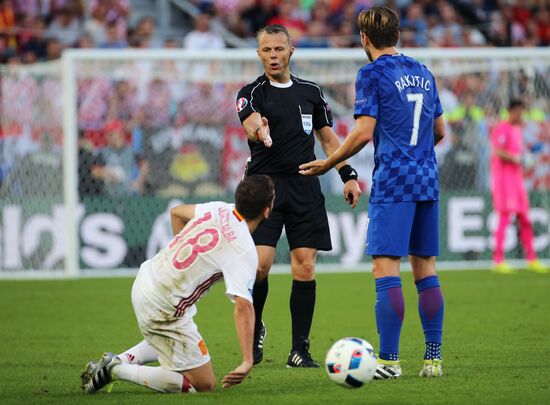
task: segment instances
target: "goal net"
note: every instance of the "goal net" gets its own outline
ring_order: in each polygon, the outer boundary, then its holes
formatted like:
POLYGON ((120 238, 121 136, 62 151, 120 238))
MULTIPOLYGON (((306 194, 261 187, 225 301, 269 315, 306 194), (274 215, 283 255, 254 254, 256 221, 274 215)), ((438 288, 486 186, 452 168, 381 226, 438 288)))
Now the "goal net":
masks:
MULTIPOLYGON (((136 267, 171 239, 168 210, 174 204, 219 199, 230 200, 250 151, 235 111, 236 92, 263 72, 253 49, 200 52, 165 50, 67 50, 60 62, 27 66, 0 66, 0 276, 71 274, 121 274, 136 267)), ((546 49, 483 49, 413 49, 403 51, 427 64, 437 77, 440 97, 445 111, 449 135, 437 148, 441 186, 441 261, 450 267, 489 263, 492 247, 491 235, 496 222, 489 190, 490 131, 497 121, 506 117, 506 107, 512 96, 526 100, 524 139, 532 163, 526 172, 536 236, 535 247, 541 258, 549 258, 550 224, 548 193, 550 186, 550 51, 546 49)), ((329 214, 333 251, 321 254, 318 260, 332 270, 366 268, 364 251, 368 195, 373 162, 372 144, 351 160, 359 174, 364 193, 359 206, 352 211, 343 201, 341 181, 335 171, 321 178, 329 214)), ((367 61, 363 50, 296 50, 292 66, 294 74, 320 84, 331 108, 337 134, 343 138, 353 125, 354 82, 357 69, 367 61)), ((516 230, 512 225, 505 240, 508 258, 523 258, 516 230)), ((283 236, 275 261, 288 269, 288 248, 283 236)), ((318 144, 317 156, 324 156, 318 144)))

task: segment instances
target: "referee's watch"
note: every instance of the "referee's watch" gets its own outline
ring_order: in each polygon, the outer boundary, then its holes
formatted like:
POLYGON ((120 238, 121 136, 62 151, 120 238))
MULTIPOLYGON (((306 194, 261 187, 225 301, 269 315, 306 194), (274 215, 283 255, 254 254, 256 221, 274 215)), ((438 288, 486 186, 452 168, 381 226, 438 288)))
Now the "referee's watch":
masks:
POLYGON ((353 167, 348 164, 349 165, 345 165, 338 170, 341 179, 344 184, 348 181, 351 180, 357 180, 358 176, 357 172, 353 167))

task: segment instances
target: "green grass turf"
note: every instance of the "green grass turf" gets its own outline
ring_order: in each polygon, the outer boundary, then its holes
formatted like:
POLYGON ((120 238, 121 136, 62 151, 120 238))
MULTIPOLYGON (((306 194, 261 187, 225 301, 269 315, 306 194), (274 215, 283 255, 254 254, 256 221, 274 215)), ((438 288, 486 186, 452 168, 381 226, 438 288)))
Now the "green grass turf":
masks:
MULTIPOLYGON (((404 377, 397 381, 372 382, 360 389, 351 390, 338 387, 328 380, 323 369, 296 370, 284 368, 290 344, 290 320, 288 307, 290 284, 289 275, 275 275, 270 278, 270 292, 264 318, 268 327, 264 361, 242 385, 226 390, 219 388, 213 393, 184 396, 160 394, 125 382, 116 386, 111 394, 101 392, 94 396, 84 396, 79 390, 79 375, 87 360, 98 358, 104 350, 122 351, 140 340, 130 302, 131 279, 91 279, 55 281, 0 281, 0 404, 90 404, 101 403, 134 404, 206 403, 241 404, 394 403, 443 404, 527 404, 550 403, 550 276, 525 273, 513 276, 502 276, 480 271, 441 273, 446 309, 443 355, 445 376, 440 379, 422 379, 417 376, 423 356, 423 337, 416 307, 417 296, 410 273, 403 275, 406 311, 401 343, 404 377)), ((374 286, 369 273, 323 274, 318 276, 318 299, 311 337, 313 357, 321 361, 333 341, 346 336, 360 336, 378 346, 373 310, 374 286)), ((232 319, 232 306, 223 293, 223 285, 219 284, 200 302, 196 320, 210 350, 218 379, 241 361, 232 319)))

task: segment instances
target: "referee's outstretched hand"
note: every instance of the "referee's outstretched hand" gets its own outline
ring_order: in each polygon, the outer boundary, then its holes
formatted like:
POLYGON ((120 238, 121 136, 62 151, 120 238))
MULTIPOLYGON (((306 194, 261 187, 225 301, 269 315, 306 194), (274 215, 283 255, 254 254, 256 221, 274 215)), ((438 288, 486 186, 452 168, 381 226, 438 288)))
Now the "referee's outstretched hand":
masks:
POLYGON ((262 120, 261 125, 257 133, 257 135, 259 139, 258 140, 263 143, 265 147, 270 148, 272 145, 272 140, 270 134, 270 129, 268 123, 268 121, 266 117, 262 117, 262 120))
POLYGON ((331 167, 327 165, 326 160, 320 159, 306 163, 299 166, 299 174, 310 176, 315 175, 321 175, 327 172, 331 167))

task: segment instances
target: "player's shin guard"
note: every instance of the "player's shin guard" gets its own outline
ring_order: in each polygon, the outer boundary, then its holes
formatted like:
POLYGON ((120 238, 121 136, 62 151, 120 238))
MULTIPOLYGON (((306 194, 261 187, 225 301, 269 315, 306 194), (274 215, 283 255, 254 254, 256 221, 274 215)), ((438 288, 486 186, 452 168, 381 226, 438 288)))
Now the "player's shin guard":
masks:
POLYGON ((112 374, 115 379, 127 381, 150 388, 163 393, 192 393, 196 391, 187 378, 177 372, 165 369, 161 367, 156 367, 142 366, 130 364, 119 364, 113 368, 112 374))
POLYGON ((379 357, 384 360, 398 360, 400 334, 402 326, 404 314, 404 302, 400 277, 391 277, 389 276, 376 279, 376 301, 375 308, 376 320, 380 342, 379 357))
POLYGON ((425 336, 426 344, 426 350, 424 358, 427 360, 437 359, 441 359, 441 348, 444 312, 444 301, 437 275, 432 275, 419 280, 415 282, 419 296, 418 309, 425 336))
POLYGON ((267 277, 260 281, 256 281, 254 285, 253 292, 253 302, 255 313, 255 336, 257 336, 260 330, 263 310, 267 297, 269 288, 268 281, 267 277))
POLYGON ((292 351, 303 351, 304 342, 309 339, 309 334, 312 322, 316 298, 316 280, 306 281, 301 281, 293 280, 292 290, 290 298, 290 306, 292 322, 292 351))

